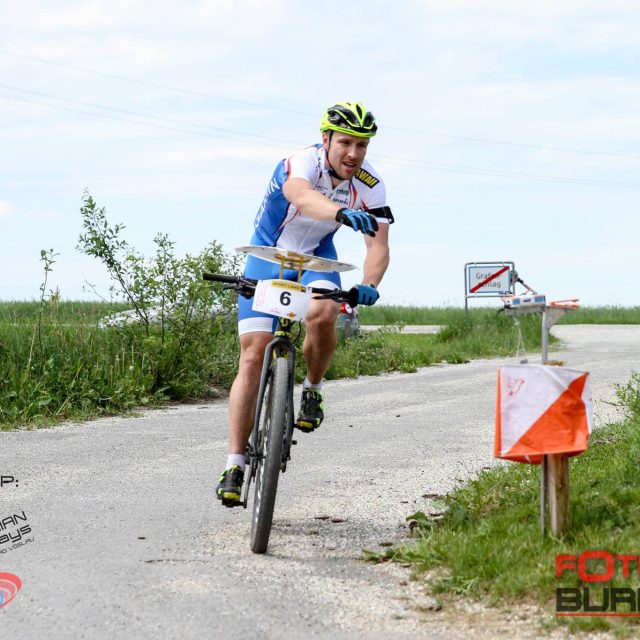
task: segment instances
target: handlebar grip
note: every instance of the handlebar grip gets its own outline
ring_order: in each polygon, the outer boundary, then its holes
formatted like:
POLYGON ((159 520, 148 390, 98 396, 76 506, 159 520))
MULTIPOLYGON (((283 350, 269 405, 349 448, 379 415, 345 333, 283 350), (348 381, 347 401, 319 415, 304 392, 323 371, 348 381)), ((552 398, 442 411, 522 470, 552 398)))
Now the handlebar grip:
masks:
POLYGON ((241 281, 239 276, 233 276, 203 272, 202 277, 204 280, 224 283, 231 284, 237 284, 241 281))
POLYGON ((335 289, 326 289, 313 287, 312 290, 314 294, 321 294, 314 297, 317 299, 331 299, 341 303, 344 302, 353 308, 358 307, 358 293, 357 288, 354 287, 348 291, 335 289))

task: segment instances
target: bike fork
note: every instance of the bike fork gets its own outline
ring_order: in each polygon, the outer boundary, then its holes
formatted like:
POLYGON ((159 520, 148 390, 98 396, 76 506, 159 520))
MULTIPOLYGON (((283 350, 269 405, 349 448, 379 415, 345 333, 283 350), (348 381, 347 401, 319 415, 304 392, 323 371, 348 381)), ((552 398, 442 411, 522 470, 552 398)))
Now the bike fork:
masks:
POLYGON ((288 396, 287 407, 287 422, 283 444, 281 469, 282 473, 286 471, 287 462, 291 459, 291 446, 297 444, 297 440, 293 440, 294 426, 294 412, 293 391, 295 379, 295 350, 291 351, 288 361, 289 383, 287 398, 288 396))

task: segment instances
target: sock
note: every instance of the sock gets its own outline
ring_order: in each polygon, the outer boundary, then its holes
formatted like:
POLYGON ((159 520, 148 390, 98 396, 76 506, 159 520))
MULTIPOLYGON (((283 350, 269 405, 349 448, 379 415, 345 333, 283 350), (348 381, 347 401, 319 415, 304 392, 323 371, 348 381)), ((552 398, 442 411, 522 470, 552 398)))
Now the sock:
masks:
POLYGON ((229 454, 228 456, 226 468, 227 469, 231 468, 231 466, 239 466, 244 472, 245 466, 245 458, 244 454, 229 454))
POLYGON ((322 386, 322 381, 319 383, 315 384, 310 382, 308 378, 306 376, 303 382, 303 389, 313 389, 319 391, 321 390, 322 386))

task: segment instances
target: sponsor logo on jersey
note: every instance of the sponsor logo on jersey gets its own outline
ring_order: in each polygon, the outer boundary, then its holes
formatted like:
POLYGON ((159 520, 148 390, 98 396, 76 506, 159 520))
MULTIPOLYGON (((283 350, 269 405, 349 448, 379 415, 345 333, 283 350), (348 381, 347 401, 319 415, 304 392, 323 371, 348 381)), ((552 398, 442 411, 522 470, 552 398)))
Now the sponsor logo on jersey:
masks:
POLYGON ((379 183, 379 179, 376 178, 366 171, 364 169, 360 168, 355 175, 355 177, 368 186, 372 188, 379 183))

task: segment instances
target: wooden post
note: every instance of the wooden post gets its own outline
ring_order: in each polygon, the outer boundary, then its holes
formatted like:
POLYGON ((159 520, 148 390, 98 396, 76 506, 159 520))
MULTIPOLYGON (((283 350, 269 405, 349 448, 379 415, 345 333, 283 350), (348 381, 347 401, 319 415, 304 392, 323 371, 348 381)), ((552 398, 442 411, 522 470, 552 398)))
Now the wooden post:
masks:
POLYGON ((541 534, 544 536, 546 532, 547 492, 547 456, 543 455, 540 467, 540 522, 541 534))
POLYGON ((551 454, 545 456, 546 462, 545 469, 546 481, 547 501, 549 513, 549 521, 551 533, 556 537, 564 533, 568 525, 569 519, 569 470, 568 457, 563 454, 551 454))

